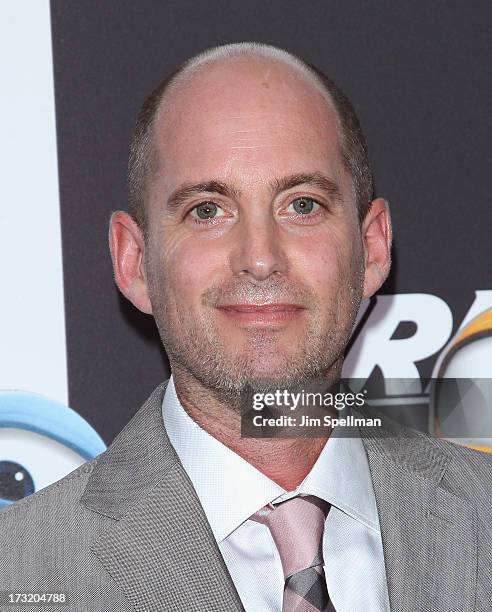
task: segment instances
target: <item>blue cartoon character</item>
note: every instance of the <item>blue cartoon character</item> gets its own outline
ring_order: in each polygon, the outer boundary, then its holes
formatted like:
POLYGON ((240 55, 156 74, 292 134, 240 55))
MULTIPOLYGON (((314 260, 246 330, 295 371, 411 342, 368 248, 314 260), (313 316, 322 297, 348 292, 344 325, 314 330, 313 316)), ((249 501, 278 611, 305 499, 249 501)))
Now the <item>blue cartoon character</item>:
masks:
POLYGON ((77 413, 69 407, 40 395, 21 391, 0 391, 0 511, 7 505, 23 498, 60 479, 86 461, 93 458, 106 450, 106 445, 94 429, 77 413))

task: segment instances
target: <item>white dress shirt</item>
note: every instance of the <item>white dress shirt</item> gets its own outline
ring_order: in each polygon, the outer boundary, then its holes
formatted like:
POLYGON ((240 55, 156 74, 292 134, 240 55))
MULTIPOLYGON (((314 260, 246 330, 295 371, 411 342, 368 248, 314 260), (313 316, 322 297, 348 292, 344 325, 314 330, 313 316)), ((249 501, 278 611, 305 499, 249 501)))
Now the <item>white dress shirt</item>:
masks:
POLYGON ((337 612, 390 612, 381 536, 373 488, 366 455, 360 438, 331 437, 324 447, 312 469, 295 491, 287 492, 241 457, 205 431, 191 419, 180 403, 171 376, 163 401, 163 417, 168 436, 193 484, 246 612, 281 612, 284 584, 281 560, 267 525, 247 519, 268 502, 279 502, 300 494, 316 495, 332 505, 326 520, 323 541, 324 568, 329 594, 337 612))

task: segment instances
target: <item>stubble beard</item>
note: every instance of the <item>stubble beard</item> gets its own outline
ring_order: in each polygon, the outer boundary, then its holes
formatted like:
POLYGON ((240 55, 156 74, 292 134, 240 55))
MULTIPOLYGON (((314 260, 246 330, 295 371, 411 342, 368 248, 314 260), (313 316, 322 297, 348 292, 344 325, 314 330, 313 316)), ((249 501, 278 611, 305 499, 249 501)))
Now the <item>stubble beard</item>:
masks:
MULTIPOLYGON (((256 328, 246 331, 247 336, 241 351, 234 351, 232 347, 225 345, 211 316, 196 319, 188 308, 179 308, 176 301, 168 298, 169 285, 162 271, 157 278, 149 274, 149 290, 155 319, 161 340, 167 353, 172 369, 185 373, 186 378, 196 381, 219 401, 239 411, 244 403, 244 398, 252 393, 273 392, 277 389, 302 389, 311 381, 325 377, 332 382, 340 376, 344 353, 361 300, 363 275, 361 268, 353 265, 350 271, 346 271, 350 280, 330 304, 328 309, 320 304, 317 297, 304 288, 296 288, 292 293, 302 294, 304 300, 308 299, 308 308, 305 316, 309 317, 304 338, 294 350, 290 350, 280 366, 268 371, 268 364, 264 365, 265 373, 261 372, 262 359, 268 361, 268 352, 277 351, 282 341, 278 338, 277 330, 256 328)), ((207 293, 203 302, 210 302, 217 293, 217 289, 207 293)))

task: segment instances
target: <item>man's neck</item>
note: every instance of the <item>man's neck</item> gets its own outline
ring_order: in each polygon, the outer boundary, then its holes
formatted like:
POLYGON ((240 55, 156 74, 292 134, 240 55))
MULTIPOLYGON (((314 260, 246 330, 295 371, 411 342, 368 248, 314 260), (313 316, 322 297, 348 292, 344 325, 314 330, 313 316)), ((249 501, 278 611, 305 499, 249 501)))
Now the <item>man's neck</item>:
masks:
POLYGON ((180 368, 173 367, 173 379, 179 401, 188 414, 200 427, 251 464, 257 469, 286 490, 291 491, 297 488, 311 470, 329 438, 329 430, 324 438, 270 438, 266 439, 246 437, 241 437, 241 419, 240 412, 224 402, 187 372, 180 368))

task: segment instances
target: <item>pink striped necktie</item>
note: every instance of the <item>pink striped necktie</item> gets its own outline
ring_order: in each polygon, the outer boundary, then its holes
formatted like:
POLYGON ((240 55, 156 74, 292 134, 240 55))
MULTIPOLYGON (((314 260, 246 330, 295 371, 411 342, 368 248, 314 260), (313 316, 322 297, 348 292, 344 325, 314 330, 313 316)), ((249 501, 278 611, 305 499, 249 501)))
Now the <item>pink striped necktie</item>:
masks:
POLYGON ((279 553, 285 579, 282 612, 336 612, 329 598, 323 566, 322 543, 325 520, 331 504, 315 496, 297 496, 274 506, 268 505, 256 512, 251 519, 268 526, 279 553))

